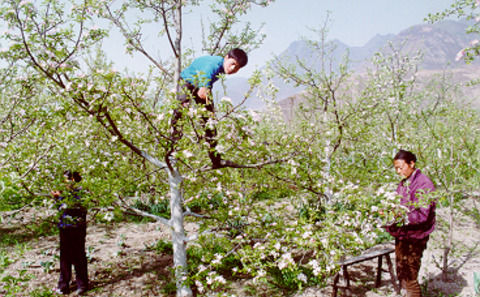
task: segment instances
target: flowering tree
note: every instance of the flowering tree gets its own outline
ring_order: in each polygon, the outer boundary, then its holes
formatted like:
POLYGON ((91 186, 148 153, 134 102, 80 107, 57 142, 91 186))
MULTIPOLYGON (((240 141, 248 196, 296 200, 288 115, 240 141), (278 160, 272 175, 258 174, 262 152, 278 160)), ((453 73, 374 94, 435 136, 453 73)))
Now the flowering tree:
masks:
POLYGON ((474 36, 469 45, 467 45, 459 51, 455 57, 456 61, 463 60, 468 63, 473 61, 480 52, 480 42, 476 35, 480 32, 480 25, 479 27, 480 16, 479 9, 480 5, 480 1, 476 0, 458 0, 451 4, 450 8, 444 10, 444 11, 432 14, 429 14, 427 19, 431 22, 437 22, 448 17, 455 16, 460 19, 465 19, 469 21, 473 20, 473 24, 467 28, 467 33, 471 34, 474 36))
MULTIPOLYGON (((191 106, 186 115, 192 125, 185 128, 183 141, 177 143, 169 137, 169 111, 177 108, 175 97, 179 89, 179 76, 182 65, 182 11, 188 4, 195 6, 200 2, 185 3, 181 1, 164 1, 160 3, 148 1, 124 2, 121 6, 102 1, 63 4, 58 1, 48 1, 41 5, 26 1, 7 1, 2 4, 1 14, 10 29, 4 36, 10 43, 10 47, 3 54, 6 59, 21 61, 35 72, 35 77, 46 85, 45 95, 53 97, 61 104, 72 104, 78 112, 88 117, 87 123, 96 128, 101 127, 109 134, 110 143, 120 143, 158 169, 163 169, 168 183, 171 215, 169 219, 132 208, 135 212, 155 219, 171 227, 178 296, 188 296, 192 294, 186 281, 187 269, 185 242, 189 241, 185 236, 183 224, 185 215, 197 215, 188 209, 184 210, 182 190, 185 179, 195 180, 197 175, 210 169, 205 158, 206 153, 193 155, 192 151, 205 152, 203 132, 198 128, 198 119, 205 112, 201 107, 191 106), (98 16, 110 20, 124 35, 128 51, 136 51, 146 56, 155 67, 146 79, 130 76, 114 71, 103 55, 92 50, 107 36, 107 31, 93 25, 98 16), (167 60, 156 60, 145 48, 141 39, 142 25, 150 21, 160 23, 160 30, 170 43, 175 62, 171 65, 167 60), (147 12, 136 24, 129 24, 129 12, 147 12), (193 175, 181 174, 185 169, 193 175), (166 154, 173 147, 173 154, 166 154)), ((218 150, 228 156, 240 160, 234 167, 257 168, 273 162, 267 151, 252 140, 252 116, 232 105, 227 99, 218 106, 221 112, 214 123, 220 130, 218 150), (254 165, 237 165, 252 160, 254 165), (243 147, 242 150, 230 150, 229 147, 243 147), (257 153, 251 153, 253 146, 257 153)), ((212 10, 219 18, 213 23, 206 39, 210 45, 207 51, 212 54, 226 54, 226 43, 246 48, 257 45, 254 30, 248 25, 237 33, 233 31, 238 20, 253 5, 265 6, 271 1, 216 1, 212 2, 212 10)), ((118 198, 125 202, 124 193, 117 193, 118 198)), ((258 83, 258 78, 253 77, 252 84, 258 83)), ((85 143, 90 141, 84 138, 85 143)))
MULTIPOLYGON (((28 80, 41 90, 41 96, 23 89, 22 100, 34 94, 29 102, 48 101, 46 119, 56 118, 54 129, 42 130, 43 135, 56 135, 54 141, 45 143, 38 136, 34 139, 49 149, 49 144, 62 143, 48 150, 49 162, 42 162, 42 181, 55 174, 55 164, 76 165, 75 160, 83 159, 82 166, 89 171, 88 185, 104 206, 114 203, 165 224, 171 228, 178 296, 190 296, 193 285, 199 292, 228 290, 226 277, 229 273, 251 277, 257 283, 270 283, 285 290, 293 290, 315 284, 326 284, 327 277, 336 271, 336 262, 346 254, 355 253, 385 238, 378 226, 390 221, 390 215, 382 216, 378 210, 395 208, 396 196, 391 194, 397 181, 391 169, 391 156, 398 147, 412 148, 428 160, 429 142, 439 130, 428 129, 441 120, 439 105, 428 100, 429 94, 418 89, 415 73, 416 59, 394 54, 378 54, 368 75, 358 87, 352 83, 353 77, 345 62, 338 72, 328 63, 328 53, 321 42, 310 42, 322 58, 324 67, 319 71, 299 61, 303 70, 298 73, 280 65, 275 69, 285 78, 308 87, 295 119, 285 123, 277 113, 260 115, 234 106, 229 98, 217 99, 215 119, 209 123, 219 129, 217 151, 236 164, 234 168, 212 169, 200 119, 206 112, 202 106, 191 105, 183 111, 183 138, 179 141, 171 139, 170 114, 177 106, 176 98, 180 70, 192 56, 182 48, 182 18, 201 1, 125 1, 120 5, 102 1, 63 4, 59 1, 48 1, 43 5, 12 0, 2 2, 1 15, 10 28, 4 35, 10 46, 1 54, 7 61, 18 61, 28 72, 28 80), (98 47, 109 32, 93 24, 102 24, 98 18, 111 21, 125 37, 126 51, 143 54, 153 65, 144 75, 129 75, 115 70, 98 47), (144 43, 142 26, 149 23, 159 24, 158 30, 171 46, 172 56, 156 58, 144 43), (146 196, 154 201, 168 201, 171 213, 164 217, 134 206, 132 202, 146 196), (200 232, 187 238, 183 226, 187 215, 198 223, 200 232), (140 21, 131 17, 138 14, 142 15, 140 21), (265 165, 269 165, 265 171, 256 170, 265 165)), ((210 2, 215 17, 204 39, 204 49, 211 54, 225 54, 228 46, 255 47, 260 41, 249 26, 239 30, 236 24, 251 5, 267 5, 269 1, 218 1, 210 2)), ((250 79, 252 88, 260 82, 260 75, 256 73, 250 79)), ((45 186, 37 184, 32 193, 47 192, 45 186)), ((19 157, 25 173, 30 168, 19 157)), ((12 119, 2 113, 5 124, 12 119)), ((15 74, 15 84, 23 81, 15 74)))
MULTIPOLYGON (((335 63, 317 63, 325 67, 312 67, 317 61, 321 61, 328 46, 321 37, 320 43, 310 42, 316 50, 308 59, 308 63, 298 58, 293 65, 287 65, 279 59, 273 67, 276 72, 286 80, 306 87, 306 92, 292 99, 293 119, 289 122, 295 136, 293 143, 298 155, 290 162, 279 166, 293 166, 290 175, 287 170, 272 173, 276 178, 295 187, 299 196, 310 197, 299 207, 306 217, 317 221, 316 225, 327 226, 339 232, 324 232, 313 227, 310 231, 322 241, 332 237, 337 244, 311 247, 311 250, 328 250, 335 259, 346 253, 354 253, 376 242, 390 238, 378 227, 392 222, 392 214, 398 211, 398 197, 393 193, 399 180, 393 173, 391 159, 399 148, 409 149, 416 152, 420 161, 418 165, 435 181, 438 187, 436 198, 442 197, 448 189, 474 183, 462 169, 464 164, 476 163, 479 153, 468 144, 470 154, 455 159, 458 166, 450 166, 442 160, 436 160, 433 150, 462 151, 460 143, 466 142, 454 136, 456 129, 442 130, 447 127, 441 122, 456 121, 458 116, 469 122, 464 128, 478 129, 472 120, 479 117, 477 113, 461 107, 451 98, 460 98, 459 94, 452 92, 455 88, 447 84, 448 79, 440 81, 431 78, 418 80, 417 67, 421 56, 405 56, 391 46, 386 50, 376 54, 366 75, 356 76, 348 71, 348 64, 344 63, 337 68, 328 66, 335 63), (464 177, 469 181, 464 183, 457 180, 464 177), (453 142, 445 142, 444 135, 453 142), (330 216, 341 217, 341 222, 330 216), (328 226, 329 219, 336 223, 328 226)), ((315 273, 327 273, 330 263, 316 255, 315 273)))
MULTIPOLYGON (((21 202, 15 194, 21 186, 30 191, 29 186, 22 182, 27 175, 32 172, 40 161, 51 151, 52 147, 48 145, 46 146, 38 145, 37 150, 38 154, 30 154, 28 166, 22 166, 25 160, 18 162, 21 159, 26 158, 24 152, 26 148, 25 144, 31 131, 44 124, 45 119, 38 116, 38 106, 29 108, 31 100, 38 92, 35 84, 25 80, 20 80, 16 81, 13 79, 17 74, 18 69, 11 63, 7 68, 1 69, 1 96, 0 98, 3 108, 0 112, 0 154, 2 155, 0 166, 2 173, 0 192, 7 199, 2 199, 2 204, 6 205, 11 204, 18 206, 21 202)), ((30 142, 27 146, 31 147, 30 142)))

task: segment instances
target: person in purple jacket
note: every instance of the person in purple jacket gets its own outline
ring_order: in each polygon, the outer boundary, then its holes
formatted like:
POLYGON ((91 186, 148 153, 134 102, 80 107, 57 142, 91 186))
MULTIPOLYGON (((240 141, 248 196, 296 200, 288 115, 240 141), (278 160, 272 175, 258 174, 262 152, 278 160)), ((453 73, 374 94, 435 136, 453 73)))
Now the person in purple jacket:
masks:
POLYGON ((393 161, 396 172, 403 178, 397 189, 397 193, 402 196, 400 203, 408 208, 408 223, 400 226, 396 224, 390 225, 386 229, 395 239, 395 245, 396 265, 397 275, 402 287, 406 289, 406 297, 416 297, 421 296, 421 289, 417 279, 421 263, 422 254, 426 248, 430 233, 435 229, 435 211, 436 205, 434 200, 429 198, 429 193, 435 190, 434 184, 426 175, 422 174, 420 170, 415 167, 416 157, 412 152, 401 150, 395 156, 393 161))

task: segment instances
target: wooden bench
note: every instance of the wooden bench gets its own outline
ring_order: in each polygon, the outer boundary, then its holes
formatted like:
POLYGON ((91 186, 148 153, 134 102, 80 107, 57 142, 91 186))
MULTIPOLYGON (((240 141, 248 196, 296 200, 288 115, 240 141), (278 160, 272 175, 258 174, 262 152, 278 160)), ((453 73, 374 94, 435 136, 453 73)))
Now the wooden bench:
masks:
POLYGON ((398 281, 394 272, 392 262, 389 254, 396 250, 393 248, 385 248, 377 250, 367 252, 359 256, 347 259, 339 263, 343 272, 343 277, 346 284, 344 287, 338 286, 338 283, 340 276, 341 271, 337 272, 334 278, 333 287, 333 291, 332 296, 336 297, 337 295, 338 288, 343 288, 346 296, 348 290, 350 290, 350 278, 348 272, 348 266, 350 266, 358 263, 376 258, 378 258, 377 267, 377 272, 375 286, 377 289, 381 283, 381 275, 382 271, 389 272, 391 277, 391 280, 395 290, 399 295, 400 291, 400 288, 398 284, 398 281), (385 258, 388 266, 388 271, 382 269, 382 259, 385 258))

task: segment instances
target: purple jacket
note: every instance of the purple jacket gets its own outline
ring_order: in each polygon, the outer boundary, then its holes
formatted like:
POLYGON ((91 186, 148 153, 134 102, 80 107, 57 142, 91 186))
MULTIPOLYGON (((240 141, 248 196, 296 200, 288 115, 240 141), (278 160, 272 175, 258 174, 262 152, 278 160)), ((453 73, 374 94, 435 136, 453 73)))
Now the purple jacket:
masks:
POLYGON ((421 190, 425 193, 431 192, 435 190, 435 188, 432 181, 417 168, 408 179, 401 181, 397 189, 397 193, 402 196, 401 200, 401 204, 407 206, 410 211, 408 214, 408 224, 399 227, 395 225, 388 226, 387 231, 396 238, 401 239, 422 239, 428 236, 435 228, 435 212, 436 204, 434 200, 428 205, 423 205, 420 207, 412 205, 422 199, 422 192, 418 192, 421 190))

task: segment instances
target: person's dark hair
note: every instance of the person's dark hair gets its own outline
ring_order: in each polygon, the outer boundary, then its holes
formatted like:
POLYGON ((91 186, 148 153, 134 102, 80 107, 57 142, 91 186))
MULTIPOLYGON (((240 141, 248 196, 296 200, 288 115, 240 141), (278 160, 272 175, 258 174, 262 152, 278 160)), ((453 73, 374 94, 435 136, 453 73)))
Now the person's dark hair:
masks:
POLYGON ((227 56, 236 60, 238 63, 240 67, 244 67, 248 62, 248 57, 246 53, 246 52, 239 48, 234 48, 228 52, 227 56))
POLYGON ((409 164, 413 161, 414 162, 418 161, 417 160, 416 156, 412 152, 404 150, 399 150, 397 154, 395 155, 394 160, 403 160, 407 163, 409 164))
POLYGON ((80 182, 82 179, 81 175, 77 171, 65 170, 64 172, 64 176, 68 178, 66 179, 72 180, 76 182, 80 182))

